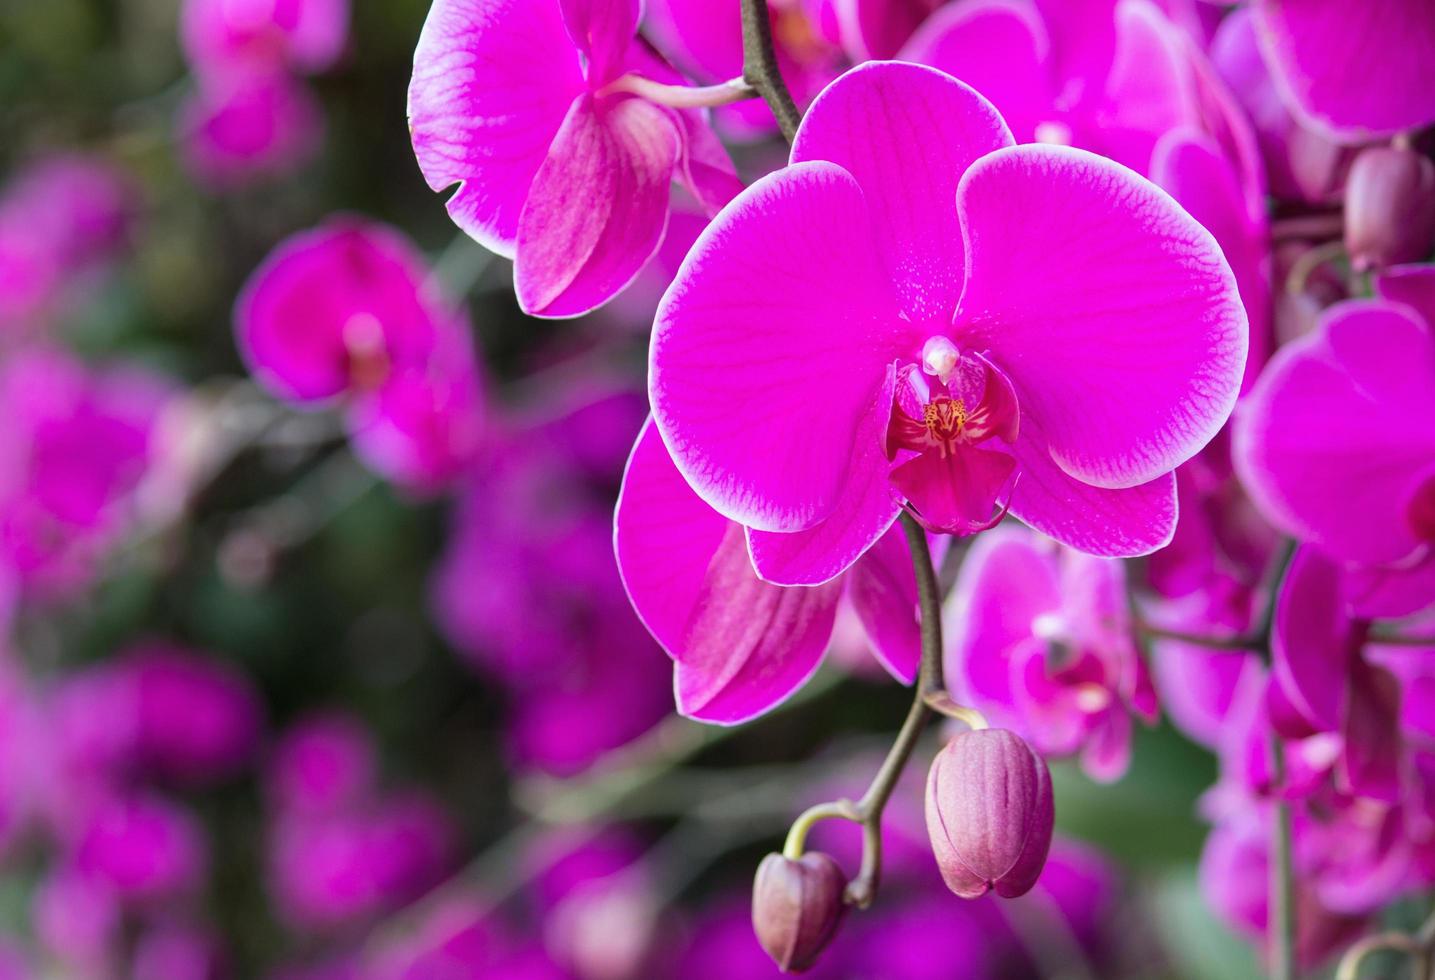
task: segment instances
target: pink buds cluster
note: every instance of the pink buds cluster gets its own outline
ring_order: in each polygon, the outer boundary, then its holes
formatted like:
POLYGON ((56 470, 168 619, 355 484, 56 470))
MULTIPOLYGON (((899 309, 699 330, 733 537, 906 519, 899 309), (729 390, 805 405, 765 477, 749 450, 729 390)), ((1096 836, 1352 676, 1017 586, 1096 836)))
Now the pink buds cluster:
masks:
POLYGON ((834 859, 821 852, 810 852, 795 860, 774 852, 763 858, 755 877, 752 911, 754 928, 760 944, 782 972, 799 973, 810 967, 835 934, 844 912, 845 875, 834 859))
POLYGON ((985 729, 965 732, 953 738, 935 758, 929 773, 926 796, 926 823, 936 859, 947 886, 962 898, 979 898, 990 890, 1005 898, 1019 897, 1034 886, 1045 864, 1052 837, 1054 812, 1050 773, 1045 763, 1021 738, 1007 730, 985 729))

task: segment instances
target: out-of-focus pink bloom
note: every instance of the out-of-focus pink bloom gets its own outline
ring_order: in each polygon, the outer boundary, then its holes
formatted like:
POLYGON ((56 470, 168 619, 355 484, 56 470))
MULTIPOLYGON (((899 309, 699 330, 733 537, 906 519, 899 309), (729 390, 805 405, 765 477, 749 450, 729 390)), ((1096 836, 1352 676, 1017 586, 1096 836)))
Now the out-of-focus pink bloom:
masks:
POLYGON ((268 778, 270 794, 276 807, 293 812, 336 812, 355 804, 368 794, 375 782, 376 764, 372 742, 364 728, 354 719, 342 713, 332 712, 311 717, 292 726, 275 747, 268 778))
POLYGON ((797 535, 757 535, 719 514, 693 492, 674 464, 655 426, 646 424, 630 458, 616 513, 616 554, 625 587, 641 619, 674 661, 678 712, 690 717, 719 724, 737 724, 772 708, 798 689, 816 671, 831 641, 839 602, 846 596, 859 616, 878 660, 904 684, 915 679, 921 646, 916 620, 916 583, 902 531, 893 525, 847 572, 829 565, 829 579, 817 585, 780 585, 757 577, 749 551, 769 557, 769 572, 782 582, 787 565, 811 561, 811 552, 824 543, 819 531, 806 543, 797 535))
POLYGON ((277 396, 303 405, 347 395, 348 423, 356 452, 377 472, 413 490, 430 493, 446 485, 470 464, 485 434, 482 380, 466 318, 439 293, 419 251, 396 230, 360 219, 341 216, 281 243, 252 275, 235 306, 237 343, 256 377, 277 396))
POLYGON ((349 0, 186 0, 181 8, 180 33, 187 59, 197 73, 208 75, 259 69, 287 69, 305 73, 318 73, 331 66, 341 53, 348 32, 349 0))
POLYGON ((630 80, 683 85, 681 78, 637 38, 638 0, 439 0, 432 6, 418 45, 409 97, 410 126, 420 167, 434 191, 459 185, 447 205, 455 223, 485 247, 515 260, 515 287, 520 306, 531 315, 573 317, 603 304, 628 285, 660 247, 668 220, 671 184, 678 182, 712 214, 740 189, 729 158, 696 110, 676 110, 630 93, 630 80))
POLYGON ((269 859, 270 885, 283 920, 295 930, 329 930, 356 923, 411 900, 438 882, 447 868, 454 833, 446 815, 432 801, 416 795, 367 804, 353 811, 336 814, 281 814, 273 831, 269 859))
POLYGON ((285 924, 296 931, 315 930, 326 931, 362 923, 413 899, 438 882, 449 866, 457 833, 448 816, 435 800, 420 792, 385 792, 374 786, 372 750, 361 728, 343 715, 322 715, 301 723, 281 741, 270 776, 272 815, 268 853, 269 886, 285 924))
POLYGON ((176 804, 156 796, 134 794, 111 796, 90 809, 72 846, 75 872, 103 886, 120 899, 144 901, 192 894, 202 881, 207 862, 206 843, 196 818, 176 804))
POLYGON ((640 863, 641 849, 639 841, 612 831, 576 841, 561 833, 543 841, 529 860, 544 865, 533 885, 541 910, 545 946, 552 958, 586 980, 616 980, 649 974, 653 967, 651 956, 660 909, 646 871, 640 863))
POLYGON ((0 197, 0 329, 30 329, 72 300, 79 286, 111 257, 125 238, 135 212, 134 189, 125 177, 104 160, 76 155, 61 155, 34 160, 15 176, 0 197))
POLYGON ((1123 564, 1054 547, 1023 530, 1003 527, 976 540, 965 559, 954 592, 950 616, 947 677, 958 697, 978 707, 994 725, 1010 727, 1027 737, 1042 754, 1081 753, 1083 768, 1096 779, 1113 780, 1125 773, 1131 753, 1132 714, 1151 725, 1157 717, 1156 695, 1136 643, 1128 611, 1123 564))
POLYGON ((140 765, 167 778, 193 785, 223 779, 236 773, 252 759, 263 722, 263 710, 258 695, 247 678, 231 666, 171 643, 149 642, 120 652, 111 663, 134 687, 136 751, 140 765))
POLYGON ((1397 678, 1362 655, 1367 624, 1352 619, 1346 610, 1339 567, 1308 546, 1296 551, 1276 605, 1272 636, 1273 692, 1273 725, 1288 738, 1327 731, 1340 734, 1341 748, 1335 770, 1338 789, 1348 794, 1392 804, 1400 800, 1402 776, 1408 762, 1400 731, 1401 690, 1397 678))
POLYGON ((158 445, 156 422, 172 391, 157 377, 133 368, 90 369, 60 351, 35 347, 8 358, 0 372, 0 404, 9 423, 0 444, 0 551, 23 585, 40 596, 63 597, 86 584, 100 555, 135 521, 133 493, 164 447, 158 445))
POLYGON ((355 974, 363 980, 428 980, 439 977, 481 977, 494 980, 573 980, 568 971, 556 965, 538 943, 517 941, 493 918, 491 904, 479 896, 463 893, 447 895, 425 910, 419 922, 366 956, 355 974))
POLYGON ((130 976, 131 980, 221 980, 227 973, 221 949, 213 936, 195 927, 173 923, 162 923, 144 931, 135 941, 130 976))
POLYGON ((1340 0, 1258 0, 1252 5, 1258 36, 1278 85, 1294 111, 1341 143, 1358 143, 1435 123, 1435 21, 1423 0, 1377 0, 1353 5, 1340 0))
POLYGON ((72 869, 62 867, 50 872, 36 889, 31 908, 32 923, 37 941, 48 953, 80 976, 110 976, 117 967, 115 960, 122 922, 120 905, 112 892, 101 883, 72 869))
MULTIPOLYGON (((1435 336, 1420 310, 1403 303, 1377 299, 1344 302, 1328 310, 1317 332, 1283 346, 1237 415, 1233 454, 1241 478, 1264 514, 1279 528, 1313 544, 1337 560, 1371 567, 1353 600, 1366 615, 1406 615, 1435 601, 1431 587, 1435 525, 1435 382, 1435 336)), ((1434 268, 1399 273, 1396 287, 1435 275, 1434 268)))
POLYGON ((234 320, 238 346, 255 377, 279 398, 305 403, 378 388, 395 372, 424 368, 433 356, 440 330, 463 326, 434 289, 426 262, 412 243, 397 230, 362 218, 341 216, 289 238, 275 247, 250 277, 236 303, 234 320))
POLYGON ((314 96, 303 83, 281 72, 245 72, 199 79, 196 89, 183 104, 177 117, 177 135, 187 166, 197 181, 214 190, 224 191, 290 173, 311 160, 321 145, 323 118, 314 96))
POLYGON ((24 948, 7 936, 0 936, 0 980, 31 980, 36 974, 30 963, 30 957, 24 948))
POLYGON ((51 736, 41 722, 40 715, 20 671, 7 654, 0 653, 0 858, 6 854, 10 846, 25 830, 36 804, 37 756, 41 754, 41 746, 51 736))
POLYGON ((1354 152, 1297 119, 1279 92, 1258 46, 1254 15, 1249 7, 1233 11, 1223 20, 1211 42, 1210 55, 1213 65, 1247 114, 1256 135, 1273 194, 1282 199, 1315 203, 1333 203, 1337 200, 1354 152))
MULTIPOLYGON (((1219 823, 1209 835, 1199 864, 1199 880, 1205 898, 1223 921, 1237 930, 1256 939, 1266 937, 1269 926, 1270 863, 1269 858, 1270 827, 1268 817, 1257 811, 1239 814, 1219 823)), ((1335 913, 1322 905, 1307 884, 1298 879, 1296 892, 1297 958, 1305 967, 1315 967, 1355 939, 1365 928, 1364 916, 1335 913)))
POLYGON ((613 563, 611 503, 625 450, 642 417, 641 399, 631 390, 598 385, 513 421, 461 497, 451 542, 433 581, 433 598, 440 623, 465 660, 510 687, 508 745, 516 761, 567 774, 583 769, 599 755, 642 734, 671 710, 671 690, 664 660, 629 607, 613 563))
POLYGON ((469 469, 487 436, 487 414, 482 377, 466 324, 440 331, 427 365, 395 369, 381 386, 357 395, 348 416, 351 441, 355 453, 375 472, 419 495, 435 493, 448 486, 469 469))
POLYGON ((846 567, 885 533, 905 497, 934 531, 970 531, 1004 507, 1039 529, 1087 553, 1121 556, 1148 553, 1169 541, 1175 521, 1173 470, 1216 434, 1234 402, 1245 360, 1248 325, 1228 266, 1211 236, 1154 186, 1109 161, 1066 147, 1016 146, 994 108, 970 89, 938 71, 900 63, 872 63, 850 71, 826 90, 809 111, 794 144, 792 165, 750 187, 705 231, 658 311, 651 352, 650 391, 656 424, 682 476, 721 515, 753 529, 755 565, 766 576, 765 540, 783 539, 784 581, 819 583, 846 567), (911 111, 894 117, 883 108, 899 101, 911 111))

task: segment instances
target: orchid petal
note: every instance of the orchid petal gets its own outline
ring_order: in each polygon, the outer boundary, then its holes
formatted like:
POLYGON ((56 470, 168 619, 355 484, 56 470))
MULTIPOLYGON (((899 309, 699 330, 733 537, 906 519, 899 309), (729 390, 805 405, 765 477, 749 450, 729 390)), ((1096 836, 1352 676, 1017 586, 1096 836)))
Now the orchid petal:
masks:
POLYGON ((887 376, 886 365, 921 339, 911 324, 903 324, 872 248, 871 221, 858 184, 845 170, 826 162, 792 165, 755 183, 726 208, 700 236, 658 309, 650 355, 649 389, 655 420, 679 467, 698 494, 723 515, 758 530, 795 531, 812 528, 835 511, 853 459, 867 456, 854 442, 887 376))
POLYGON ((1234 462, 1249 493, 1267 517, 1289 533, 1316 544, 1337 558, 1364 562, 1393 562, 1409 556, 1418 544, 1405 512, 1393 502, 1406 500, 1435 451, 1435 337, 1407 306, 1378 301, 1350 301, 1330 308, 1317 331, 1288 344, 1277 353, 1237 415, 1233 444, 1234 462))
POLYGON ((961 179, 958 200, 967 252, 967 281, 955 324, 957 342, 982 351, 1012 379, 1022 405, 1023 444, 1034 422, 1046 433, 1052 459, 1067 473, 1091 485, 1120 489, 1147 483, 1188 459, 1216 434, 1234 405, 1246 356, 1247 324, 1233 276, 1214 239, 1163 192, 1117 164, 1080 150, 1053 146, 1022 146, 996 151, 976 162, 961 179))
POLYGON ((603 304, 632 281, 659 248, 666 228, 673 170, 681 151, 677 124, 668 110, 639 99, 620 99, 616 104, 596 103, 584 97, 574 103, 534 180, 520 219, 514 276, 519 305, 530 314, 554 317, 577 316, 603 304))
POLYGON ((515 254, 520 215, 531 185, 575 98, 586 89, 578 57, 569 39, 557 4, 530 0, 435 0, 418 41, 409 93, 409 122, 418 162, 428 184, 436 192, 459 184, 447 207, 456 224, 484 247, 510 258, 515 254))
POLYGON ((1419 129, 1435 121, 1435 20, 1425 0, 1363 0, 1358 4, 1342 0, 1256 0, 1253 6, 1259 40, 1278 83, 1289 101, 1309 122, 1343 143, 1358 143, 1408 130, 1419 129))
POLYGON ((862 624, 877 659, 893 676, 905 684, 912 684, 917 676, 921 654, 920 623, 917 610, 918 593, 911 555, 902 529, 894 525, 853 566, 847 578, 847 594, 862 624))
POLYGON ((823 91, 804 118, 793 143, 792 162, 823 160, 842 166, 859 184, 875 231, 878 251, 909 320, 946 324, 960 294, 963 263, 962 242, 953 201, 962 174, 979 156, 1012 143, 1011 134, 993 106, 969 87, 934 69, 897 62, 869 62, 848 72, 823 91))
POLYGON ((1341 602, 1340 569, 1309 547, 1301 547, 1294 556, 1276 602, 1272 636, 1273 677, 1292 706, 1318 731, 1335 731, 1340 729, 1343 705, 1349 689, 1350 671, 1356 654, 1352 626, 1341 602))

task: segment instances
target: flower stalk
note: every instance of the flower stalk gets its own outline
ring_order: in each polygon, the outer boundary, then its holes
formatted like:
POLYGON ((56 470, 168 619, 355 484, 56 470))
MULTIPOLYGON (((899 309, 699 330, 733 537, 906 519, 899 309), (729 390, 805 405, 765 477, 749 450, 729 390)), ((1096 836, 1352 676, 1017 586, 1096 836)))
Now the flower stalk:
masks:
POLYGON ((744 61, 742 78, 768 105, 785 140, 790 144, 793 140, 802 117, 782 77, 777 63, 771 30, 771 21, 766 0, 741 0, 741 13, 744 61))

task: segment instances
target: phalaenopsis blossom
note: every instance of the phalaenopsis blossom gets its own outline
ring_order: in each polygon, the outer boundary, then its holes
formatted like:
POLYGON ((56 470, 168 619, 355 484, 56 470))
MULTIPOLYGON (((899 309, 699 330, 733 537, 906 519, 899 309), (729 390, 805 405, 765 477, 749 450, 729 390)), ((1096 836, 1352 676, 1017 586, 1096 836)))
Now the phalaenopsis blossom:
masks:
POLYGON ((884 533, 905 501, 931 530, 965 534, 993 524, 1005 509, 1072 547, 1102 555, 1140 555, 1167 543, 1175 523, 1173 468, 1199 450, 1224 421, 1235 399, 1246 354, 1246 321, 1230 271, 1211 236, 1154 186, 1111 162, 1067 147, 1015 146, 1001 116, 974 91, 938 71, 895 63, 871 63, 847 73, 818 98, 798 131, 791 165, 752 186, 718 216, 692 252, 658 312, 651 352, 650 390, 656 425, 686 481, 720 514, 752 529, 752 558, 760 575, 780 559, 782 582, 821 583, 848 566, 884 533), (898 118, 880 111, 896 101, 908 110, 898 118))
POLYGON ((514 260, 515 292, 525 313, 554 317, 577 316, 606 302, 633 280, 661 245, 668 219, 672 184, 679 184, 712 214, 739 190, 731 161, 697 111, 671 108, 641 94, 652 86, 684 85, 683 79, 637 36, 638 0, 436 0, 418 45, 409 97, 410 126, 419 163, 430 186, 437 192, 458 185, 447 206, 456 224, 485 247, 514 260))
POLYGON ((1081 752, 1082 766, 1096 779, 1111 780, 1124 774, 1130 759, 1133 715, 1150 725, 1157 719, 1156 696, 1130 620, 1124 567, 1119 561, 1085 555, 1041 540, 1031 532, 1002 528, 978 538, 963 562, 950 609, 947 681, 960 699, 979 708, 992 723, 1013 728, 1048 756, 1081 752))
POLYGON ((432 491, 448 483, 472 461, 481 444, 485 414, 478 366, 467 316, 440 291, 419 251, 397 231, 360 219, 340 217, 282 242, 251 276, 235 306, 235 327, 238 346, 257 379, 276 396, 305 407, 341 398, 356 450, 371 467, 392 480, 419 491, 432 491))

